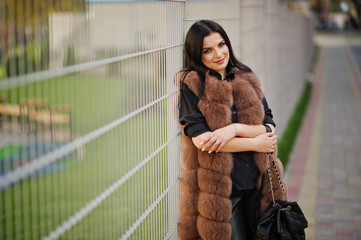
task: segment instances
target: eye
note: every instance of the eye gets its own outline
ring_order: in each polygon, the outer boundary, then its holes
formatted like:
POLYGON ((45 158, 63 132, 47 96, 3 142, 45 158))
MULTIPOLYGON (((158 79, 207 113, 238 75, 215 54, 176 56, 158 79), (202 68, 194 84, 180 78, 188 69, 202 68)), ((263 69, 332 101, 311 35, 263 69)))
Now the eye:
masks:
POLYGON ((211 50, 209 49, 205 49, 203 52, 203 54, 209 53, 211 50))
POLYGON ((224 41, 223 41, 219 43, 219 47, 221 47, 225 45, 226 45, 224 41))

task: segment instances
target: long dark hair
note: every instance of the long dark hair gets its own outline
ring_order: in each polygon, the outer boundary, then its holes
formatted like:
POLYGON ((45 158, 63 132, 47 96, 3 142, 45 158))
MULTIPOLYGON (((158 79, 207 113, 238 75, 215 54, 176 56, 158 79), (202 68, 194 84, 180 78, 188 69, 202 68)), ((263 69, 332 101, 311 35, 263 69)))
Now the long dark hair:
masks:
POLYGON ((194 23, 190 28, 187 33, 185 41, 184 56, 184 62, 186 74, 184 76, 189 72, 193 70, 197 72, 201 80, 201 83, 199 87, 199 97, 201 96, 204 90, 205 84, 205 74, 208 69, 202 62, 202 57, 203 41, 205 37, 209 36, 212 32, 217 32, 221 35, 225 42, 229 50, 229 56, 230 56, 227 68, 232 67, 237 68, 246 72, 252 72, 252 70, 247 66, 238 61, 234 55, 232 47, 229 39, 226 33, 222 27, 217 23, 213 21, 209 20, 201 20, 194 23))

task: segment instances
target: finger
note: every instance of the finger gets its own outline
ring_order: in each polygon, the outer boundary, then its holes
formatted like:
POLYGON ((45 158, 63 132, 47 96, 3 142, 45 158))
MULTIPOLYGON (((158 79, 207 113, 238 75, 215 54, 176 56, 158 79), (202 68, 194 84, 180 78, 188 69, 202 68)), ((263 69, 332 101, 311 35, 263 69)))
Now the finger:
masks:
POLYGON ((206 149, 210 149, 214 144, 215 143, 215 139, 210 139, 204 146, 203 148, 206 149))
POLYGON ((212 142, 216 141, 214 140, 215 138, 214 133, 213 133, 209 135, 203 140, 203 144, 204 146, 209 148, 212 143, 212 142))
POLYGON ((274 135, 270 136, 270 139, 274 140, 277 139, 277 135, 274 135))
POLYGON ((202 150, 202 152, 209 149, 210 145, 210 139, 206 140, 208 141, 203 141, 203 144, 199 144, 202 146, 201 152, 202 150))
POLYGON ((204 149, 210 150, 207 152, 211 153, 212 152, 218 147, 219 143, 217 141, 219 140, 215 139, 211 139, 206 145, 205 147, 204 145, 204 149))
POLYGON ((264 133, 267 135, 265 136, 272 137, 274 136, 274 133, 272 132, 271 132, 264 133))
POLYGON ((208 152, 208 153, 212 153, 218 146, 218 144, 216 143, 214 143, 208 152))
POLYGON ((203 145, 207 143, 214 135, 214 133, 209 134, 207 137, 205 137, 200 143, 200 145, 203 145))
POLYGON ((221 150, 225 144, 226 143, 221 143, 217 149, 216 151, 217 153, 221 151, 221 150))
POLYGON ((211 153, 216 150, 219 146, 221 142, 220 141, 216 141, 212 146, 210 149, 208 153, 211 153))

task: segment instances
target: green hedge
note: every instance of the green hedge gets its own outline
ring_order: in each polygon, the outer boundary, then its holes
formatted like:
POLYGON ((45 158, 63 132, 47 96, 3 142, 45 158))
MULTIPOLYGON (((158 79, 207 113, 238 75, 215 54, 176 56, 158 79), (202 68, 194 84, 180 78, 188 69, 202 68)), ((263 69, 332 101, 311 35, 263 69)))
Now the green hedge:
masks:
POLYGON ((295 143, 304 118, 306 114, 307 109, 311 94, 312 86, 311 82, 307 82, 304 87, 303 91, 296 107, 283 133, 282 138, 278 142, 278 157, 282 162, 285 167, 289 161, 295 143))

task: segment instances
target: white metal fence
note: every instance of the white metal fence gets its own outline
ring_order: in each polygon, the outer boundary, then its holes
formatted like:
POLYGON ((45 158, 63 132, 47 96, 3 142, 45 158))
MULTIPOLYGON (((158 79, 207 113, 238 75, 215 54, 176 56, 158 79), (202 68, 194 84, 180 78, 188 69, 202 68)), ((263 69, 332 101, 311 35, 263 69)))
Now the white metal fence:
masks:
POLYGON ((183 66, 183 43, 186 30, 197 19, 213 19, 220 23, 228 33, 238 57, 261 77, 269 103, 282 131, 282 125, 287 120, 304 82, 311 54, 311 20, 293 15, 277 1, 241 1, 237 0, 217 1, 122 1, 84 0, 64 1, 19 0, 0 2, 0 203, 0 239, 176 239, 178 189, 180 144, 177 106, 179 94, 179 85, 175 75, 183 66))

